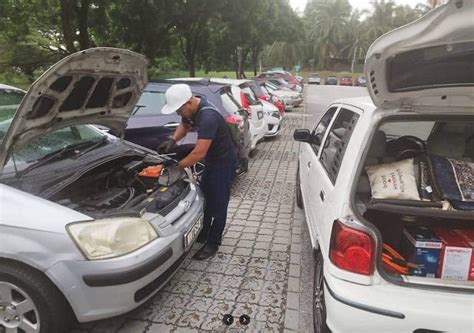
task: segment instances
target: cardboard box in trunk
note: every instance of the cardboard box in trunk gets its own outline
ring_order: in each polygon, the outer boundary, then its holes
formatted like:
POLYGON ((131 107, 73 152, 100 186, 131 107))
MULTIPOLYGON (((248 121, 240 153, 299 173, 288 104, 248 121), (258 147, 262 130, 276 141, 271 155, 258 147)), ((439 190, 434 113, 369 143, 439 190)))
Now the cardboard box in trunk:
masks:
POLYGON ((443 241, 443 248, 441 252, 438 272, 437 277, 445 279, 464 280, 470 280, 474 281, 474 245, 473 247, 474 242, 469 243, 466 239, 469 239, 469 234, 461 229, 435 228, 434 233, 443 241))

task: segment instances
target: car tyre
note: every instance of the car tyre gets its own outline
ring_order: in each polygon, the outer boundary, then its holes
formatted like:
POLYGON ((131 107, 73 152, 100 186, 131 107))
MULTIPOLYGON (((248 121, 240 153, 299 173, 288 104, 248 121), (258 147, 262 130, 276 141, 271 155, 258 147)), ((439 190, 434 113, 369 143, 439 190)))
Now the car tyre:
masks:
POLYGON ((322 255, 320 251, 316 252, 315 267, 313 289, 313 315, 314 333, 329 333, 331 332, 326 323, 326 307, 324 293, 324 278, 323 259, 322 255))
POLYGON ((3 262, 0 266, 0 316, 0 327, 4 326, 12 328, 19 326, 23 331, 43 333, 63 333, 67 331, 73 317, 68 304, 54 285, 44 276, 40 273, 30 268, 13 263, 3 262), (29 331, 23 328, 28 327, 29 331))
POLYGON ((297 207, 303 209, 304 205, 303 204, 303 200, 302 196, 300 180, 299 169, 299 165, 298 165, 296 177, 296 203, 297 207))

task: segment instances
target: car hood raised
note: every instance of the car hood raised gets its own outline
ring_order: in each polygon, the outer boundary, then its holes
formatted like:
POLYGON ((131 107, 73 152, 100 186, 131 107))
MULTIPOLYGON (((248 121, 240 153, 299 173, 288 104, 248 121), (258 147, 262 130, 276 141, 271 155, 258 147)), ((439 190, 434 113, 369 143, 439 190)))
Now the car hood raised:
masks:
POLYGON ((421 18, 409 24, 394 30, 382 36, 373 43, 367 53, 364 70, 368 88, 371 98, 376 106, 398 107, 406 105, 413 106, 428 106, 447 107, 451 106, 470 107, 474 104, 474 13, 473 0, 453 0, 432 10, 421 18))
POLYGON ((34 82, 20 104, 0 146, 0 170, 4 164, 13 147, 20 147, 32 139, 61 128, 74 125, 89 124, 101 125, 110 128, 113 134, 118 136, 122 135, 129 117, 143 90, 147 84, 147 61, 144 56, 127 50, 101 47, 84 50, 65 57, 50 68, 34 82))

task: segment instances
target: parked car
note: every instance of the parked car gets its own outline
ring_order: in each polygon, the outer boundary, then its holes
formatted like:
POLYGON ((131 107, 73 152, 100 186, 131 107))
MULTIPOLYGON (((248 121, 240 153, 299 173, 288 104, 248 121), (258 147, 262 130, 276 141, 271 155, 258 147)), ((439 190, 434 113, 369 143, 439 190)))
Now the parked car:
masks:
POLYGON ((64 58, 49 69, 32 85, 14 115, 3 116, 0 122, 0 201, 2 205, 0 224, 0 331, 65 333, 70 319, 86 322, 122 314, 140 306, 164 286, 182 264, 202 226, 203 198, 190 170, 177 168, 170 158, 115 137, 88 124, 110 127, 117 136, 122 134, 129 116, 147 83, 147 61, 143 56, 126 50, 107 48, 96 48, 81 51, 64 58))
POLYGON ((357 86, 366 87, 366 81, 365 76, 358 76, 356 80, 355 81, 354 86, 357 86))
MULTIPOLYGON (((297 107, 302 103, 303 99, 302 94, 287 88, 283 87, 279 87, 275 85, 269 81, 264 81, 264 87, 272 93, 278 96, 286 97, 290 97, 292 99, 294 108, 295 107, 297 107)), ((286 108, 286 103, 285 106, 286 108)))
POLYGON ((0 84, 0 122, 11 118, 16 111, 23 98, 26 93, 24 90, 11 86, 3 84, 0 84))
MULTIPOLYGON (((165 103, 165 92, 172 85, 178 83, 185 83, 189 85, 194 95, 204 97, 215 106, 225 119, 233 135, 238 154, 239 166, 236 172, 245 172, 248 167, 248 158, 251 147, 251 137, 248 113, 233 97, 230 86, 211 82, 207 79, 192 80, 188 79, 175 79, 150 82, 140 98, 127 124, 125 139, 150 149, 155 150, 168 137, 172 134, 181 121, 181 117, 174 113, 170 115, 162 115, 161 110, 165 103)), ((197 141, 197 132, 193 130, 177 143, 182 146, 182 154, 187 154, 197 141)))
POLYGON ((375 41, 369 49, 365 63, 365 73, 373 83, 368 88, 370 96, 337 101, 330 106, 311 130, 296 130, 293 137, 302 143, 298 163, 296 198, 298 205, 304 209, 312 244, 315 250, 314 313, 316 332, 471 332, 474 326, 473 308, 474 280, 472 265, 460 252, 472 253, 472 243, 464 241, 474 230, 473 208, 474 108, 473 75, 465 68, 472 68, 473 48, 472 20, 474 5, 472 0, 462 2, 450 1, 436 8, 415 22, 387 33, 375 41), (456 258, 450 257, 449 244, 457 247, 456 258), (452 241, 441 235, 451 234, 452 241))
POLYGON ((294 99, 291 94, 283 90, 278 90, 275 86, 275 89, 270 88, 264 80, 259 80, 261 81, 257 81, 257 83, 264 93, 268 95, 273 96, 280 99, 282 102, 285 111, 292 111, 294 108, 294 99))
POLYGON ((352 86, 353 84, 352 76, 342 76, 339 82, 339 85, 344 86, 352 86))
POLYGON ((295 83, 289 83, 288 81, 281 77, 274 77, 272 78, 268 78, 267 81, 268 81, 275 85, 279 88, 286 88, 296 92, 301 93, 302 89, 301 86, 295 83))
POLYGON ((259 99, 262 100, 272 103, 279 111, 282 117, 285 111, 285 107, 283 99, 275 95, 270 93, 266 90, 263 89, 260 84, 255 81, 250 81, 249 84, 250 88, 259 99))
POLYGON ((337 78, 334 76, 328 76, 325 80, 325 85, 337 85, 338 83, 337 78))
POLYGON ((313 73, 309 75, 308 84, 315 84, 319 85, 320 83, 320 75, 317 73, 313 73))
POLYGON ((339 85, 344 86, 352 86, 352 76, 346 75, 344 75, 344 77, 343 75, 339 81, 339 85))
POLYGON ((280 113, 277 107, 270 103, 266 101, 262 100, 264 115, 265 121, 267 128, 266 132, 265 137, 273 137, 278 135, 280 131, 283 118, 280 113))
POLYGON ((231 85, 231 91, 235 100, 238 100, 242 107, 246 109, 250 112, 250 132, 252 136, 251 139, 251 147, 250 154, 253 154, 253 151, 256 147, 257 143, 263 139, 267 131, 267 128, 264 117, 263 106, 258 98, 250 88, 251 80, 237 79, 211 78, 212 82, 231 85))

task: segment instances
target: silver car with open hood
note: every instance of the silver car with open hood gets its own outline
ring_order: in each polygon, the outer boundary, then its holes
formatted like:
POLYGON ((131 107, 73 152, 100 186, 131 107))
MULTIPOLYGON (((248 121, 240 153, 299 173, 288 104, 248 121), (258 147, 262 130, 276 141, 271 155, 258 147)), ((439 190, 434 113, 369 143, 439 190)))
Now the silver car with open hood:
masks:
POLYGON ((147 61, 143 56, 126 50, 110 48, 95 48, 73 54, 61 60, 42 75, 30 88, 15 113, 0 113, 0 331, 19 332, 63 333, 70 318, 84 322, 122 314, 131 310, 144 302, 163 286, 180 267, 201 228, 203 199, 190 170, 177 168, 174 160, 120 139, 129 116, 147 83, 147 61), (93 125, 109 128, 117 136, 111 136, 93 125))

